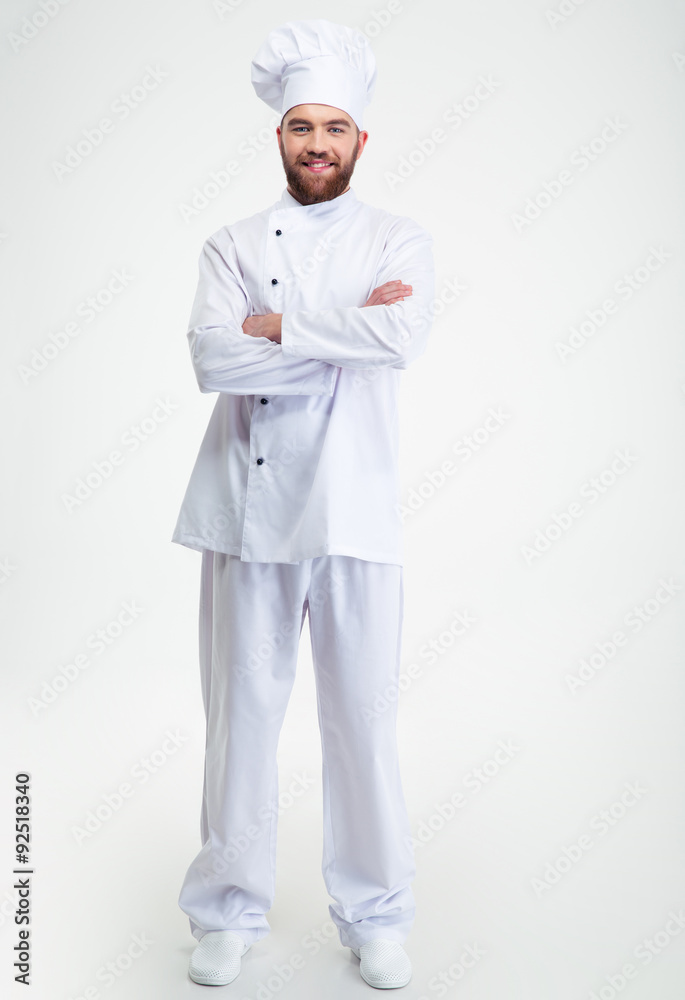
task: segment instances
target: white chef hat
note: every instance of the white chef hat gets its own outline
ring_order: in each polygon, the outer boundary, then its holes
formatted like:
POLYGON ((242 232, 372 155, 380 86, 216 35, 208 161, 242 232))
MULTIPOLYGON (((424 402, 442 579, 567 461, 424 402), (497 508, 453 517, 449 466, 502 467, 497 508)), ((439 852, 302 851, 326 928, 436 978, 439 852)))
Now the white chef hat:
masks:
POLYGON ((348 114, 361 130, 364 107, 370 102, 376 82, 376 62, 366 36, 360 31, 322 19, 288 21, 270 32, 253 59, 251 79, 257 95, 271 108, 283 115, 293 107, 302 104, 323 104, 338 108, 348 114))

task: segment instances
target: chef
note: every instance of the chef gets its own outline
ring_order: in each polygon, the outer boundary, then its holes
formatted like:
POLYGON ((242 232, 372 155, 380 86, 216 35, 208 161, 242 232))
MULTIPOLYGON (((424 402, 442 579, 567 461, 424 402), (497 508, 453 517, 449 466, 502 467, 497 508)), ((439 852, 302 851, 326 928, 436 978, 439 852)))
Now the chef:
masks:
POLYGON ((374 56, 363 33, 322 19, 288 22, 270 33, 252 62, 252 82, 258 96, 283 117, 276 134, 288 185, 277 202, 257 214, 218 229, 203 245, 188 334, 192 361, 200 392, 219 393, 181 508, 172 540, 201 552, 200 637, 201 686, 207 722, 200 851, 189 866, 178 900, 198 943, 191 957, 189 975, 197 984, 224 985, 239 975, 241 956, 270 930, 266 915, 274 900, 278 795, 277 742, 295 676, 299 638, 308 614, 322 750, 323 830, 322 872, 340 940, 360 961, 360 974, 372 987, 403 987, 411 978, 411 964, 402 945, 414 921, 414 861, 398 763, 395 706, 382 713, 368 712, 376 696, 399 677, 403 599, 403 568, 398 467, 398 391, 401 372, 425 351, 434 292, 432 237, 412 220, 361 202, 349 182, 367 140, 361 121, 377 80, 374 56))

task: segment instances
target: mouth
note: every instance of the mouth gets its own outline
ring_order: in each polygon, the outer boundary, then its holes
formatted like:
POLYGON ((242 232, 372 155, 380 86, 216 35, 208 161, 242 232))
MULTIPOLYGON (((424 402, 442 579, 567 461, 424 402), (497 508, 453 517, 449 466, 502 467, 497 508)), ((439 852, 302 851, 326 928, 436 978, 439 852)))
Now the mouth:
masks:
POLYGON ((302 165, 311 173, 322 174, 333 168, 334 164, 329 161, 324 161, 314 160, 312 161, 303 161, 302 165))

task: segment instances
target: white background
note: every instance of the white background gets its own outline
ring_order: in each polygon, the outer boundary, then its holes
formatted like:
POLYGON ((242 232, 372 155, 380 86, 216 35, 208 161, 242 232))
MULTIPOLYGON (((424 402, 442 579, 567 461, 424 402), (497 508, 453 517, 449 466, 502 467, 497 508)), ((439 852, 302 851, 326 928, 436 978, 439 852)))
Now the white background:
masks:
MULTIPOLYGON (((402 478, 406 505, 404 669, 422 667, 400 696, 398 734, 406 797, 417 845, 417 919, 406 945, 415 973, 403 996, 492 1000, 681 999, 685 974, 683 647, 685 358, 682 338, 685 21, 682 4, 651 0, 421 0, 331 3, 237 0, 218 11, 209 0, 73 0, 55 10, 56 0, 10 0, 1 10, 4 177, 0 251, 6 293, 2 345, 4 511, 0 536, 3 672, 0 976, 5 994, 51 1000, 204 996, 186 976, 193 939, 176 901, 185 869, 198 850, 204 731, 197 661, 199 555, 169 540, 214 398, 198 392, 184 340, 202 242, 212 231, 274 203, 285 185, 274 137, 250 161, 244 150, 274 116, 250 88, 250 59, 269 30, 285 20, 321 16, 364 29, 378 58, 378 87, 364 123, 371 136, 352 180, 358 198, 417 220, 434 235, 438 300, 429 349, 402 377, 402 478), (14 984, 13 775, 32 774, 32 990, 14 984), (109 115, 115 126, 76 166, 62 170, 68 150, 109 115), (115 270, 131 278, 87 323, 80 304, 106 287, 115 270), (458 612, 477 621, 454 642, 447 631, 458 612), (232 158, 241 169, 222 190, 210 183, 232 158), (111 107, 125 92, 143 97, 123 119, 111 107), (205 203, 186 222, 180 208, 208 185, 205 203), (108 477, 92 474, 114 449, 124 456, 108 477), (108 812, 104 805, 126 781, 131 794, 108 812), (140 609, 125 627, 115 624, 126 602, 140 609), (98 653, 89 637, 109 626, 108 644, 98 653), (460 962, 468 945, 481 957, 467 969, 460 962), (568 682, 592 656, 582 684, 568 682), (562 359, 574 327, 578 345, 562 359), (131 426, 143 437, 132 451, 131 426)), ((282 788, 304 773, 314 785, 285 805, 280 821, 277 892, 269 935, 252 948, 228 994, 241 998, 371 996, 354 959, 332 936, 321 872, 320 750, 307 631, 279 749, 282 788), (324 943, 316 955, 306 936, 318 928, 324 943)))

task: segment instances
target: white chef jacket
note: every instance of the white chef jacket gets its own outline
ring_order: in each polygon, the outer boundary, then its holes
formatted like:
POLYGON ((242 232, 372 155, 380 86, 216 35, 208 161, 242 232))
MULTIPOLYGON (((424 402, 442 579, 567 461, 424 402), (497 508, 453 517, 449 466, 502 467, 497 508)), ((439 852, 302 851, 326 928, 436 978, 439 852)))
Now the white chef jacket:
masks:
POLYGON ((238 556, 244 561, 293 563, 331 553, 402 565, 403 553, 399 499, 397 402, 400 372, 426 350, 435 285, 431 236, 414 221, 362 203, 351 188, 332 200, 303 206, 286 189, 277 203, 250 217, 219 229, 204 243, 199 262, 199 282, 187 334, 199 390, 219 394, 186 491, 172 540, 196 550, 208 549, 238 556), (281 344, 243 333, 242 324, 248 316, 282 312, 281 344), (413 295, 391 305, 363 306, 375 287, 395 278, 413 286, 413 295))

